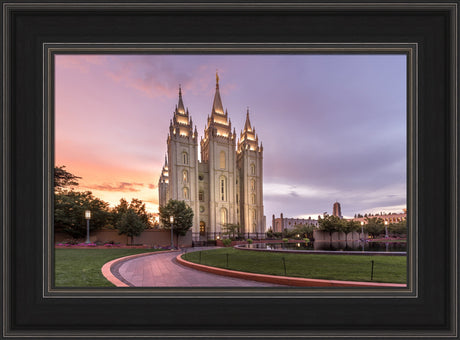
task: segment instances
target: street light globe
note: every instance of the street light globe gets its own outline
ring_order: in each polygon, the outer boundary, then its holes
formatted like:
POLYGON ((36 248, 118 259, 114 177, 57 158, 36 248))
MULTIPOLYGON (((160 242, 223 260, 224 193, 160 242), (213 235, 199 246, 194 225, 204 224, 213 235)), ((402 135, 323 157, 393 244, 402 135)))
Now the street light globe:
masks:
POLYGON ((86 210, 85 213, 85 219, 91 219, 91 211, 90 210, 86 210))
POLYGON ((170 223, 174 223, 174 216, 170 216, 170 223))
POLYGON ((361 225, 364 225, 364 223, 365 222, 361 221, 361 225))

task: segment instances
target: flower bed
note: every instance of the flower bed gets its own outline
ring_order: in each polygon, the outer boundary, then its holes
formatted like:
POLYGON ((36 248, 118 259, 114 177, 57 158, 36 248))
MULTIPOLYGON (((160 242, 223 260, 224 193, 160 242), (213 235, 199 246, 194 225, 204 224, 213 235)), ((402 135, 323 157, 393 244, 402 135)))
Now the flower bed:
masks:
POLYGON ((99 249, 116 248, 120 248, 125 249, 125 248, 134 249, 147 249, 151 248, 150 246, 146 245, 133 245, 135 246, 117 244, 107 243, 102 245, 98 245, 94 243, 79 243, 75 244, 65 243, 57 243, 54 248, 61 249, 69 248, 76 249, 86 249, 90 248, 99 249))
POLYGON ((400 238, 402 237, 390 237, 386 238, 382 238, 368 239, 369 242, 406 242, 407 240, 407 238, 406 237, 400 238))

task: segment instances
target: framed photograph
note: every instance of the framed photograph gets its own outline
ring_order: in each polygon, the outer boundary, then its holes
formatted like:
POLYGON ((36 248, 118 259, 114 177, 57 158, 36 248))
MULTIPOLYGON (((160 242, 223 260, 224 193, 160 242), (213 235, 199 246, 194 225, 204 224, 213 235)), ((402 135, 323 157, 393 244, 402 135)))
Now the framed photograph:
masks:
MULTIPOLYGON (((202 3, 146 2, 3 2, 3 36, 3 199, 3 338, 146 338, 150 339, 330 338, 458 338, 458 1, 396 3, 308 2, 202 3), (236 225, 246 243, 257 241, 266 231, 286 233, 298 225, 324 226, 325 210, 343 222, 349 233, 327 234, 337 242, 344 236, 346 245, 380 234, 388 240, 399 222, 407 221, 407 257, 387 272, 394 276, 383 284, 313 286, 268 284, 238 285, 237 279, 219 284, 154 286, 135 282, 137 274, 109 267, 108 274, 118 273, 116 287, 75 283, 74 277, 84 274, 78 257, 63 262, 55 245, 69 235, 94 246, 110 247, 109 238, 124 237, 132 243, 148 243, 151 250, 231 239, 229 226, 236 225), (65 204, 55 187, 56 171, 60 170, 81 182, 74 203, 89 189, 98 198, 85 215, 86 228, 71 229, 60 210, 65 204), (96 224, 99 211, 118 208, 122 196, 130 206, 143 205, 152 230, 144 237, 123 229, 123 214, 111 216, 112 228, 90 233, 90 223, 96 224), (174 215, 154 214, 171 199, 184 200, 193 211, 193 227, 180 238, 168 235, 181 225, 174 215), (383 225, 379 233, 363 227, 372 219, 383 225), (169 224, 173 229, 158 230, 153 226, 169 224)), ((176 260, 202 263, 190 253, 176 260)), ((328 275, 346 277, 335 268, 328 275)), ((292 240, 307 238, 292 234, 292 240)))

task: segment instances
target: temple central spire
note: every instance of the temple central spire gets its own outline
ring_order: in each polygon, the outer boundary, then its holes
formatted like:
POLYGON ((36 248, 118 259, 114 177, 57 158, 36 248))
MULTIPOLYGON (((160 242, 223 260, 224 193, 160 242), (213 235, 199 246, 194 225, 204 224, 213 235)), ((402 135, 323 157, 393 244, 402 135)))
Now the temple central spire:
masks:
POLYGON ((249 117, 249 108, 248 106, 247 111, 246 120, 244 128, 244 131, 247 131, 252 132, 252 129, 249 117))
POLYGON ((180 114, 185 114, 185 110, 182 97, 181 85, 179 85, 179 98, 177 110, 180 114))
POLYGON ((220 95, 219 86, 219 77, 216 71, 216 90, 213 104, 212 113, 213 114, 215 113, 223 115, 224 113, 223 107, 220 95))

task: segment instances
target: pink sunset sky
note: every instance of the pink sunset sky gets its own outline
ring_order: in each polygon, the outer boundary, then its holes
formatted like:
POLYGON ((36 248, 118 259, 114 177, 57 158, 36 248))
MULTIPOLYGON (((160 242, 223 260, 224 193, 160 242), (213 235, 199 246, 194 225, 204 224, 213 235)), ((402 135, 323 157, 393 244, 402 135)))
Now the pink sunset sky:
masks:
POLYGON ((158 210, 158 180, 164 161, 169 123, 178 98, 178 85, 182 85, 183 99, 197 127, 199 137, 203 136, 206 119, 211 110, 215 87, 215 74, 218 69, 223 105, 238 133, 243 129, 247 107, 250 111, 250 118, 264 146, 264 208, 269 228, 272 214, 293 217, 317 216, 325 212, 331 213, 333 202, 340 201, 343 215, 350 217, 357 213, 400 212, 406 205, 406 57, 402 55, 113 55, 56 55, 55 63, 55 166, 65 165, 67 170, 81 177, 79 190, 90 190, 96 196, 115 206, 122 199, 138 198, 144 201, 150 213, 158 210))

